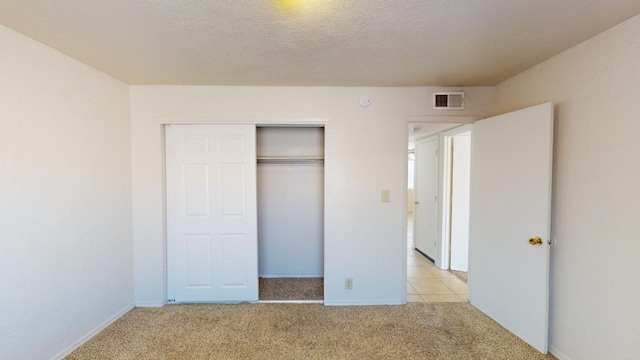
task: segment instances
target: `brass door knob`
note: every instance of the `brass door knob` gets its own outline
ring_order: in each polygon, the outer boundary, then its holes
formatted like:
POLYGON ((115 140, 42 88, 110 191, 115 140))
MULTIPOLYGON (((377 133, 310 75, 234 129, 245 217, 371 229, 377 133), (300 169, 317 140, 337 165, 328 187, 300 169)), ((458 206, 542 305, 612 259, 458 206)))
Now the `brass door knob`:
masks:
POLYGON ((539 237, 535 237, 528 240, 531 245, 542 245, 542 239, 539 237))
POLYGON ((414 201, 414 205, 419 205, 419 202, 418 201, 414 201))

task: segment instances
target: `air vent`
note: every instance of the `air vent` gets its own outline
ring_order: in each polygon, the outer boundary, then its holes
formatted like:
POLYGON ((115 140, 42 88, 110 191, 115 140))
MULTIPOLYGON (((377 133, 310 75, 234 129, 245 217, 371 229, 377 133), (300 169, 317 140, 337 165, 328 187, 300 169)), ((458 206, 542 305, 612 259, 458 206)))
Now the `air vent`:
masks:
POLYGON ((434 93, 434 109, 449 110, 464 110, 464 92, 448 92, 444 93, 434 93))

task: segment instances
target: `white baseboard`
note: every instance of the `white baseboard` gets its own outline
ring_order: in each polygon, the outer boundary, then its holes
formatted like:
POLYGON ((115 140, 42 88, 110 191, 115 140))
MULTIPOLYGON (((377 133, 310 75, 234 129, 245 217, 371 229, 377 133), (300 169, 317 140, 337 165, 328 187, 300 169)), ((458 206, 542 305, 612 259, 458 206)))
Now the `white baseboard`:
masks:
POLYGON ((258 300, 257 303, 260 304, 322 304, 325 302, 322 300, 258 300))
POLYGON ((166 305, 166 302, 136 302, 135 305, 135 307, 162 307, 166 305))
POLYGON ((390 299, 368 300, 326 300, 325 298, 324 303, 325 306, 356 306, 379 305, 404 305, 400 299, 390 299))
POLYGON ((59 353, 50 358, 52 359, 62 359, 78 348, 93 337, 106 328, 125 314, 135 307, 131 304, 126 306, 110 317, 88 333, 76 341, 71 344, 66 348, 59 353))
POLYGON ((552 346, 550 346, 549 349, 549 353, 556 357, 559 360, 571 360, 568 356, 564 354, 560 351, 552 346))
POLYGON ((323 278, 325 274, 320 274, 316 275, 312 274, 311 275, 307 274, 260 274, 259 277, 266 278, 323 278))

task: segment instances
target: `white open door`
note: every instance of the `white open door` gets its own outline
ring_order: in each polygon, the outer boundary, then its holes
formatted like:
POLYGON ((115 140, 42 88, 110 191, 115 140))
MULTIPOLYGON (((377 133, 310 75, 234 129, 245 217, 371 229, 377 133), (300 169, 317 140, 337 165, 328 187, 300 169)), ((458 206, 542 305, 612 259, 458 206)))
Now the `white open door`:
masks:
POLYGON ((415 170, 414 193, 415 198, 414 205, 414 248, 434 260, 435 260, 437 251, 437 221, 438 217, 437 213, 438 171, 438 158, 437 154, 438 144, 438 137, 432 137, 424 140, 417 141, 415 147, 415 170))
POLYGON ((166 130, 167 230, 167 255, 168 297, 178 302, 221 302, 258 301, 257 230, 255 125, 167 125, 166 130))
POLYGON ((548 353, 549 257, 551 180, 553 136, 553 104, 547 103, 519 111, 479 121, 474 124, 472 138, 470 221, 470 246, 469 291, 470 303, 541 352, 548 353), (541 244, 535 244, 539 237, 541 244))

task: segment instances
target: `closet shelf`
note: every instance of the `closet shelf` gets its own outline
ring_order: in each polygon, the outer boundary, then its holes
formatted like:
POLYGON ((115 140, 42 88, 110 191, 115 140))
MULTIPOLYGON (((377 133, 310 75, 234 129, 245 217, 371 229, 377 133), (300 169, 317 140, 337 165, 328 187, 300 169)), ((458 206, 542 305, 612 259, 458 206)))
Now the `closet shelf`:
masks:
POLYGON ((281 157, 266 157, 262 156, 257 158, 257 163, 260 164, 324 164, 324 157, 311 157, 295 156, 285 157, 287 156, 281 157))

